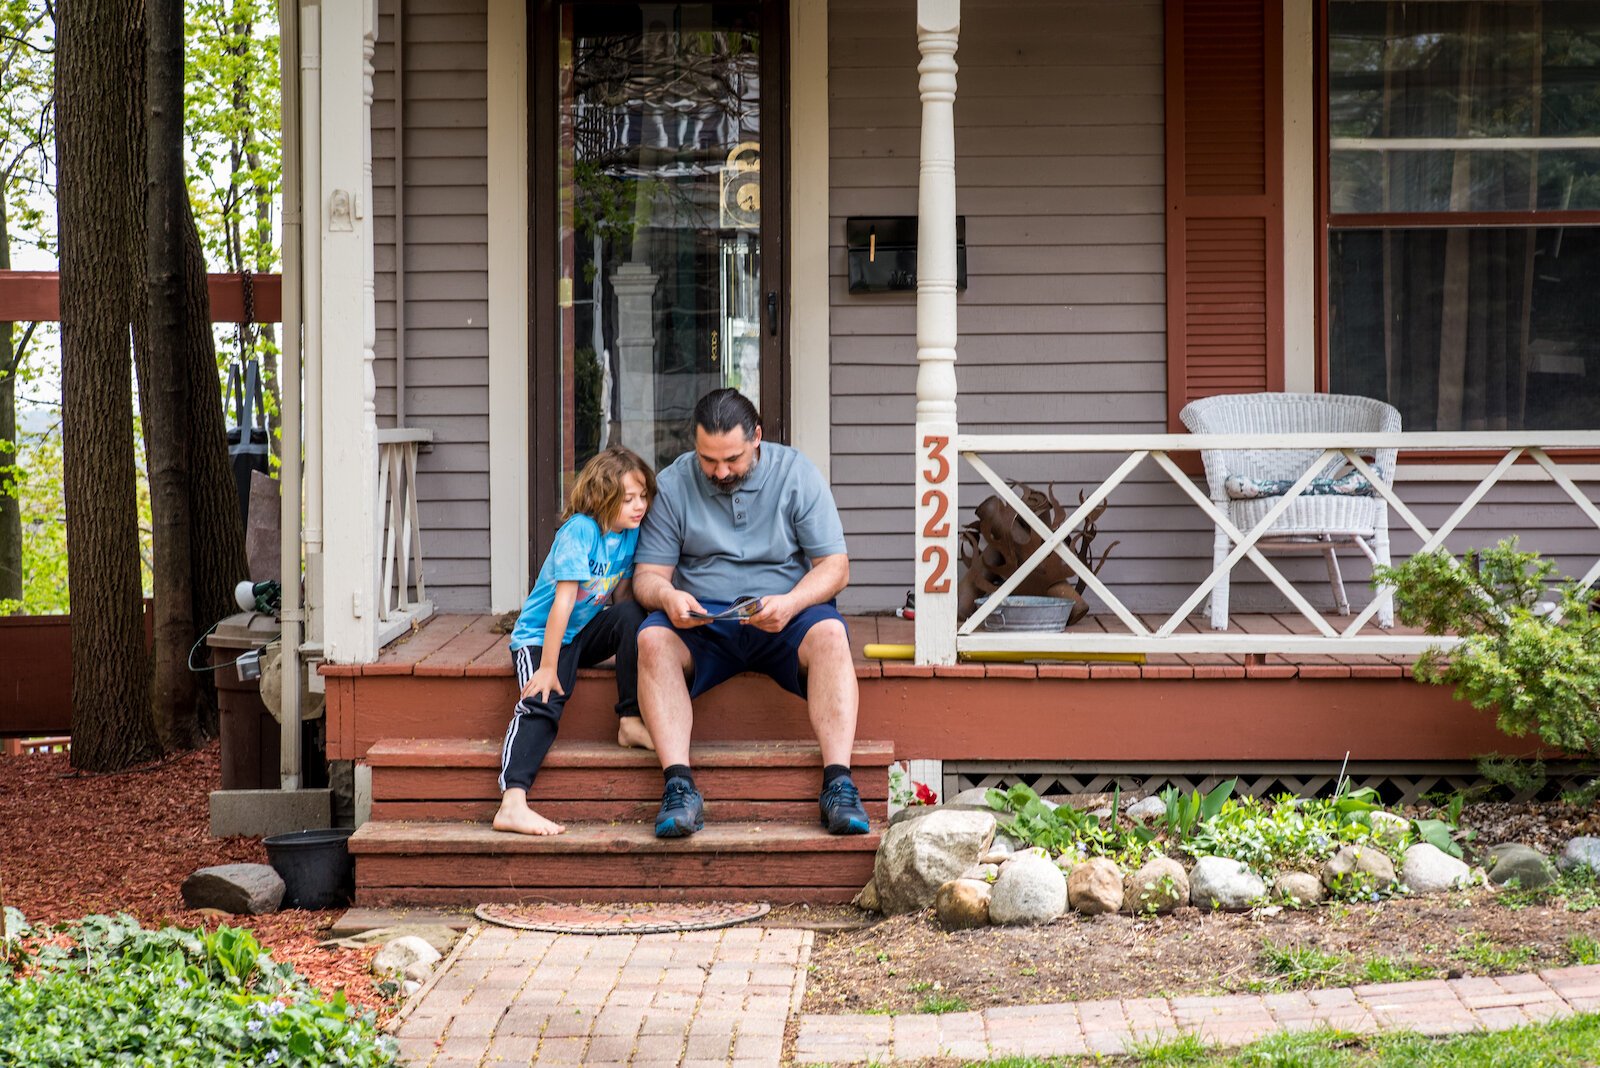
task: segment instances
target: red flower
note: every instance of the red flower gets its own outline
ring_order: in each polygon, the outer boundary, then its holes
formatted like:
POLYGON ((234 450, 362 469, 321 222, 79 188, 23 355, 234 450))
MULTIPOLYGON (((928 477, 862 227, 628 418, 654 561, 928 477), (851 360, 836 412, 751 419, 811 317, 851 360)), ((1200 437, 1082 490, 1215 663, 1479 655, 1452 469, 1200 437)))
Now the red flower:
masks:
POLYGON ((938 803, 938 796, 927 784, 921 783, 915 783, 915 803, 923 805, 933 805, 938 803))

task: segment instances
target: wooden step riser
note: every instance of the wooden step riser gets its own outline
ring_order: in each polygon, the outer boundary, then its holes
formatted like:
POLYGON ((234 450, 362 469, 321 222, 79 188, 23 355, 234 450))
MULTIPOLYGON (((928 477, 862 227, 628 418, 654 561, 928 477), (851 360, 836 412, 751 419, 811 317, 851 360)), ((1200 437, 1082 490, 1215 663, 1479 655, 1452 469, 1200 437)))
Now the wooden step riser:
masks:
POLYGON ((603 887, 562 888, 523 890, 495 887, 473 888, 444 888, 429 886, 379 887, 357 887, 354 903, 363 907, 412 906, 417 907, 471 906, 484 903, 684 901, 762 901, 774 904, 847 904, 861 891, 861 885, 799 888, 780 886, 692 888, 657 888, 651 889, 603 887))
MULTIPOLYGON (((374 801, 371 814, 372 820, 423 822, 491 821, 498 807, 498 800, 411 800, 374 801)), ((817 800, 773 801, 714 799, 707 802, 708 819, 730 822, 811 824, 819 820, 817 800)), ((619 820, 633 822, 654 821, 659 805, 659 798, 633 801, 591 801, 545 800, 535 798, 532 803, 540 814, 559 822, 619 820)), ((875 826, 885 826, 887 819, 887 801, 865 801, 864 805, 875 826)))
MULTIPOLYGON (((386 739, 371 746, 364 762, 373 767, 441 767, 499 769, 504 738, 422 738, 386 739)), ((716 768, 822 768, 819 746, 810 739, 802 740, 695 743, 689 761, 697 770, 716 768)), ((573 768, 659 770, 659 758, 651 751, 618 747, 614 744, 577 741, 563 738, 547 753, 544 768, 573 768)), ((857 739, 850 762, 857 769, 888 766, 894 759, 892 743, 857 739)))
MULTIPOLYGON (((659 770, 630 768, 607 769, 547 767, 538 774, 530 799, 534 805, 565 800, 660 801, 663 783, 659 770)), ((497 771, 491 769, 438 767, 374 767, 372 784, 374 801, 458 800, 498 800, 497 771)), ((820 769, 790 768, 709 768, 695 771, 695 783, 709 803, 719 798, 755 801, 816 801, 820 788, 820 769)), ((866 768, 853 776, 864 801, 887 801, 888 777, 884 768, 866 768)))
POLYGON ((691 836, 681 854, 512 855, 508 856, 432 854, 428 855, 379 854, 358 856, 356 863, 356 883, 358 891, 388 887, 495 888, 535 893, 549 889, 610 887, 652 897, 664 889, 678 888, 683 890, 761 886, 801 888, 855 885, 857 889, 872 877, 875 853, 869 848, 854 852, 723 853, 686 851, 693 848, 691 836))

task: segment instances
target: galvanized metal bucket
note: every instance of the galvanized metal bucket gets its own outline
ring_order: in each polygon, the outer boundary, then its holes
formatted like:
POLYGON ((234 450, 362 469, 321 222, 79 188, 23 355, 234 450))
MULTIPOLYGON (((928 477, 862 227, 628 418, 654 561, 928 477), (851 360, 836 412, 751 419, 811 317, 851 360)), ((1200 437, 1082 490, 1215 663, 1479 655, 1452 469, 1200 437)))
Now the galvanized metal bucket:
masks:
MULTIPOLYGON (((1067 626, 1073 602, 1067 598, 1027 595, 1012 595, 1005 598, 997 609, 982 622, 983 629, 990 631, 1039 631, 1052 632, 1064 630, 1067 626)), ((989 598, 981 597, 976 600, 976 606, 982 607, 989 598)))

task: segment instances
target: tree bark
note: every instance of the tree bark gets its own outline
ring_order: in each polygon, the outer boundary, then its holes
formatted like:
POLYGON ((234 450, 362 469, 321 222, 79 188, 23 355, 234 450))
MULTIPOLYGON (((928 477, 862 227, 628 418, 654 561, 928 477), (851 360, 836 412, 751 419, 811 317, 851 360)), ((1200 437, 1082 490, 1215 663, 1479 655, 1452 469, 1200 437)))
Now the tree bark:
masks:
POLYGON ((128 330, 141 263, 128 259, 129 235, 140 231, 135 177, 143 173, 143 159, 135 153, 129 119, 138 109, 134 89, 142 81, 139 0, 60 0, 57 12, 56 94, 64 462, 72 617, 72 766, 91 771, 118 770, 159 756, 161 749, 151 712, 138 549, 128 330))
MULTIPOLYGON (((0 321, 0 469, 18 464, 15 381, 19 361, 13 346, 13 323, 0 321)), ((17 496, 0 491, 0 601, 22 599, 20 502, 17 496)), ((7 207, 0 187, 0 272, 11 268, 7 207)), ((0 475, 0 485, 7 480, 0 475)))
POLYGON ((187 320, 184 287, 184 232, 187 221, 183 150, 183 8, 181 0, 146 0, 146 41, 144 253, 145 333, 140 345, 141 393, 153 518, 154 638, 152 706, 158 733, 166 749, 193 746, 199 739, 196 702, 199 691, 187 655, 195 637, 190 544, 191 432, 190 378, 183 368, 187 320))

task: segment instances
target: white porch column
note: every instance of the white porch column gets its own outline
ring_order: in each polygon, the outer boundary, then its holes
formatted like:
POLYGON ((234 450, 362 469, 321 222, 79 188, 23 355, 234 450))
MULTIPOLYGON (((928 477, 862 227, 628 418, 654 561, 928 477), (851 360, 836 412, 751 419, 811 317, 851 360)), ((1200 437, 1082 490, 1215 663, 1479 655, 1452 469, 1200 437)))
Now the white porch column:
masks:
POLYGON ((324 564, 324 642, 326 659, 337 662, 371 662, 377 655, 378 571, 381 519, 378 503, 378 457, 374 377, 375 313, 370 120, 373 88, 373 54, 376 35, 376 0, 348 0, 321 4, 321 169, 319 226, 322 268, 321 295, 324 564))
POLYGON ((922 118, 919 182, 916 331, 918 364, 915 452, 917 468, 915 514, 916 664, 953 664, 956 659, 956 526, 958 471, 954 441, 957 430, 957 386, 955 368, 957 338, 956 199, 953 105, 955 99, 960 0, 917 0, 917 28, 922 118))

